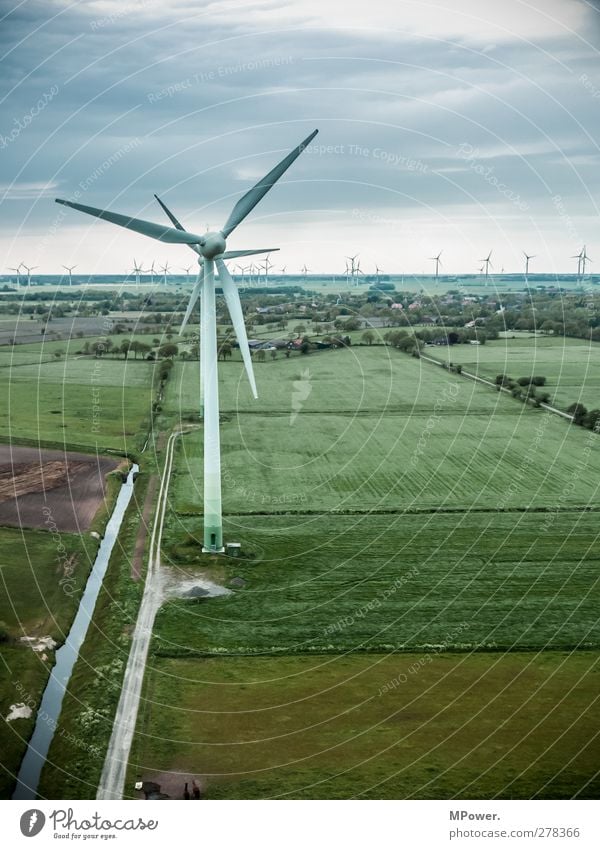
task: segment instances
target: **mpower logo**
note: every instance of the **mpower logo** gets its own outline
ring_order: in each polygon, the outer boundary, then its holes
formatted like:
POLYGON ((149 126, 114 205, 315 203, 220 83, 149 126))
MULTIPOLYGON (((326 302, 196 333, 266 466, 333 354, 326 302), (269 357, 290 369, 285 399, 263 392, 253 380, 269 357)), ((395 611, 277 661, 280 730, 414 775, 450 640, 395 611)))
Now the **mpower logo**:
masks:
POLYGON ((44 827, 46 818, 43 812, 38 809, 31 809, 24 812, 20 819, 20 828, 23 835, 27 837, 33 837, 39 834, 44 827))

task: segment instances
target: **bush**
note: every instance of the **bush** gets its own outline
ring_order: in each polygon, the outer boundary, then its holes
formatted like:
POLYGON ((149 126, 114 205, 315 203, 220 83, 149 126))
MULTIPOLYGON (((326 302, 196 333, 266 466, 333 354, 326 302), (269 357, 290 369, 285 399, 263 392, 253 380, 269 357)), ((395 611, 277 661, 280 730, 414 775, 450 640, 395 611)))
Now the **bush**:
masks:
POLYGON ((531 379, 531 383, 535 386, 544 386, 546 383, 546 377, 542 376, 533 376, 531 379))
POLYGON ((573 423, 579 425, 583 425, 585 419, 588 413, 587 409, 582 403, 576 402, 568 407, 566 411, 573 415, 573 423))

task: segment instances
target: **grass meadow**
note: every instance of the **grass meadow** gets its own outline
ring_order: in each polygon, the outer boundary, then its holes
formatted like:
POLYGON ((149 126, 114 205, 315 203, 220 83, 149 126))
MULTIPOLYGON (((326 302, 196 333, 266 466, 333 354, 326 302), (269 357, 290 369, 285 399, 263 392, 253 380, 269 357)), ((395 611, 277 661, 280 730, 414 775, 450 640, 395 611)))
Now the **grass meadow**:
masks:
POLYGON ((158 657, 150 665, 126 786, 131 789, 137 777, 176 773, 178 789, 193 776, 199 776, 208 798, 386 799, 597 798, 600 788, 597 772, 597 723, 593 705, 597 695, 599 668, 596 653, 426 654, 240 658, 216 658, 200 662, 158 657))
MULTIPOLYGON (((208 798, 540 798, 595 797, 599 792, 593 706, 596 698, 599 654, 597 525, 599 464, 595 435, 473 382, 387 348, 356 348, 255 364, 260 401, 251 399, 240 362, 220 364, 225 539, 242 542, 242 558, 225 560, 200 554, 202 518, 202 427, 179 440, 163 551, 164 566, 191 576, 209 575, 235 589, 229 597, 167 601, 158 614, 127 786, 140 776, 202 776, 208 798)), ((165 415, 187 422, 198 412, 198 371, 195 363, 177 363, 164 398, 165 415)))
POLYGON ((37 354, 18 351, 13 355, 20 361, 11 365, 11 353, 0 356, 0 392, 7 401, 0 410, 0 438, 6 442, 65 446, 75 449, 111 450, 119 453, 140 450, 146 438, 151 408, 154 365, 145 361, 67 357, 59 360, 42 361, 39 346, 37 354), (28 362, 30 356, 39 358, 28 362))
POLYGON ((563 409, 576 402, 582 403, 589 409, 600 408, 600 344, 579 339, 526 334, 508 334, 503 338, 488 342, 483 346, 459 345, 448 348, 427 348, 427 355, 441 360, 446 357, 449 361, 462 364, 467 371, 493 381, 498 374, 506 374, 515 379, 537 375, 545 376, 548 380, 543 390, 549 392, 556 406, 563 409))
POLYGON ((4 723, 2 735, 2 757, 0 761, 0 799, 9 795, 35 721, 35 710, 47 681, 53 660, 53 652, 36 652, 18 641, 24 636, 43 637, 50 636, 59 644, 63 643, 78 606, 98 545, 92 538, 72 534, 61 534, 59 539, 45 531, 0 528, 0 653, 0 717, 7 718, 11 704, 25 703, 33 708, 33 716, 4 723))

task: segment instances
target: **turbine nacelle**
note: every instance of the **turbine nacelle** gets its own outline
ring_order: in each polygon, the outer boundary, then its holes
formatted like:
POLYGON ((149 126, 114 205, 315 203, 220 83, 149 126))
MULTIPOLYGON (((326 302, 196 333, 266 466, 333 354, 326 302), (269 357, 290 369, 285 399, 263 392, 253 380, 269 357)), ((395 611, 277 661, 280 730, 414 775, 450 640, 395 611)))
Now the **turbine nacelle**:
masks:
POLYGON ((203 241, 199 245, 202 256, 207 259, 213 259, 225 252, 226 246, 226 242, 222 232, 209 232, 204 235, 203 241))

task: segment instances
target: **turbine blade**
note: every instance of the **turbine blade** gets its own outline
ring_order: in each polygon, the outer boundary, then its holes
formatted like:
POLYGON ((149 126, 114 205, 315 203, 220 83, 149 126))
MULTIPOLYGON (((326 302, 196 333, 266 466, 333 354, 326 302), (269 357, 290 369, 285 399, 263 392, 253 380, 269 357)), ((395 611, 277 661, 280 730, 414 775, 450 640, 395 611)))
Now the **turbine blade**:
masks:
POLYGON ((153 194, 155 198, 163 210, 176 228, 180 230, 185 232, 185 229, 174 215, 162 201, 157 194, 153 194))
POLYGON ((280 250, 279 248, 272 248, 268 249, 244 250, 225 251, 221 256, 220 259, 232 259, 244 256, 248 256, 258 254, 268 253, 280 250))
MULTIPOLYGON (((158 195, 154 194, 155 198, 170 220, 174 224, 175 228, 183 232, 187 232, 183 226, 175 216, 159 197, 158 195)), ((201 255, 201 252, 199 246, 194 244, 188 246, 197 254, 201 255)))
POLYGON ((299 145, 295 148, 236 203, 222 231, 225 238, 238 226, 280 178, 317 134, 319 130, 315 130, 299 145))
POLYGON ((93 216, 100 218, 138 233, 163 242, 194 245, 203 243, 204 237, 194 234, 167 227, 143 220, 75 203, 57 198, 56 202, 93 216))
POLYGON ((195 285, 192 291, 185 315, 179 331, 180 335, 182 334, 188 322, 194 307, 200 295, 202 285, 203 273, 203 267, 200 267, 195 285))
POLYGON ((223 293, 234 328, 254 399, 258 398, 252 363, 240 298, 238 291, 223 260, 218 257, 215 261, 223 293))

